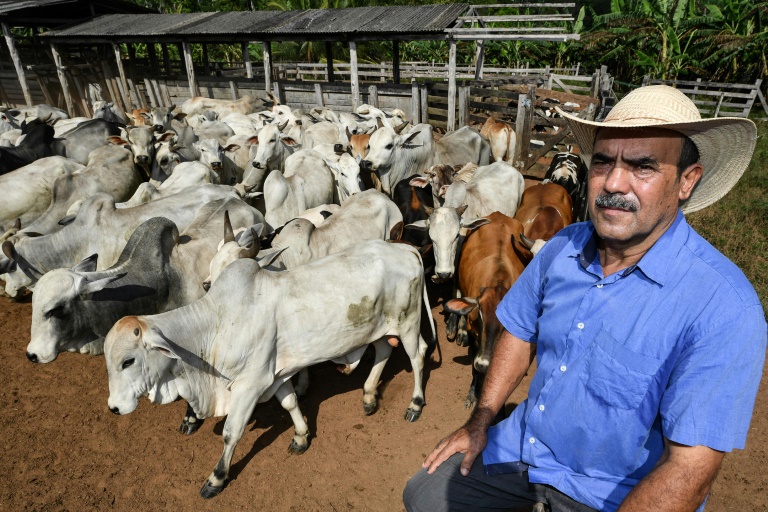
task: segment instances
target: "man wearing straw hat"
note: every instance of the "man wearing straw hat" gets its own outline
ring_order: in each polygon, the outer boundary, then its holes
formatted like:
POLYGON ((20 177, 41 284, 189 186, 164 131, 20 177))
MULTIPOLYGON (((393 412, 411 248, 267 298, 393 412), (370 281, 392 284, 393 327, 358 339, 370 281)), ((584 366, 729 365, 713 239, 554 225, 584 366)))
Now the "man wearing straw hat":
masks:
POLYGON ((568 226, 547 243, 499 305, 497 313, 506 330, 497 341, 479 403, 466 424, 440 442, 405 488, 404 502, 408 511, 455 511, 529 509, 535 503, 547 504, 552 511, 621 510, 701 510, 725 453, 744 446, 765 357, 767 324, 756 292, 739 269, 689 227, 682 213, 702 209, 725 195, 744 172, 755 146, 756 130, 751 120, 730 118, 701 119, 696 106, 677 90, 663 85, 639 88, 620 100, 603 123, 585 121, 565 113, 589 167, 588 197, 591 221, 568 226), (506 419, 491 427, 499 410, 522 379, 535 355, 538 364, 526 400, 506 419))

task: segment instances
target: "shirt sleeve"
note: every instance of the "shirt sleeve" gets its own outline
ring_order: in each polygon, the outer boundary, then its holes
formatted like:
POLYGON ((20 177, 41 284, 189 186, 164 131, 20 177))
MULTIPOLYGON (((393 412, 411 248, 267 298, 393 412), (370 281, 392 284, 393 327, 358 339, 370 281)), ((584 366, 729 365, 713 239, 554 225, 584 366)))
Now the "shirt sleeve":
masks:
POLYGON ((762 307, 759 303, 732 311, 712 322, 706 330, 695 335, 694 341, 683 350, 672 372, 662 399, 660 410, 664 436, 672 441, 689 446, 702 445, 721 451, 729 451, 744 448, 757 392, 763 369, 766 347, 766 324, 762 307))
POLYGON ((561 234, 566 230, 562 230, 548 242, 524 270, 497 307, 497 317, 506 330, 516 337, 524 341, 536 343, 538 334, 537 323, 542 310, 543 290, 543 273, 569 240, 561 234))

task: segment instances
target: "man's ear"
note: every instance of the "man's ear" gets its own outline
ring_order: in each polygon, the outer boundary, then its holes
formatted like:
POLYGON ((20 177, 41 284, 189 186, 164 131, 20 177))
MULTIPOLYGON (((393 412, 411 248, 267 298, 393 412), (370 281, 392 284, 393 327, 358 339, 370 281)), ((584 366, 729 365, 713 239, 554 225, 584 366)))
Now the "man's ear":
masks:
POLYGON ((679 179, 679 201, 685 201, 690 197, 696 185, 700 180, 704 170, 701 163, 695 163, 683 171, 679 179))

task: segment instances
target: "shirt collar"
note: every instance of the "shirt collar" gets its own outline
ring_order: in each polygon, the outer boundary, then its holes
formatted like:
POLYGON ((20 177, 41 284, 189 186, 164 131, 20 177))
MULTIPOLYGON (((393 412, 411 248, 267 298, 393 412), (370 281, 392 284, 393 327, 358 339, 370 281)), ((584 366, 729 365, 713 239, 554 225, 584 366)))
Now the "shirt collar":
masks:
MULTIPOLYGON (((673 223, 654 244, 636 265, 629 267, 620 273, 622 276, 627 275, 637 268, 641 270, 645 276, 658 284, 663 286, 670 270, 670 263, 675 260, 676 256, 687 240, 690 229, 681 210, 678 210, 677 215, 673 223)), ((574 239, 568 255, 579 259, 582 267, 588 270, 592 267, 600 268, 597 250, 597 238, 593 224, 589 221, 587 229, 581 232, 581 236, 574 239)))

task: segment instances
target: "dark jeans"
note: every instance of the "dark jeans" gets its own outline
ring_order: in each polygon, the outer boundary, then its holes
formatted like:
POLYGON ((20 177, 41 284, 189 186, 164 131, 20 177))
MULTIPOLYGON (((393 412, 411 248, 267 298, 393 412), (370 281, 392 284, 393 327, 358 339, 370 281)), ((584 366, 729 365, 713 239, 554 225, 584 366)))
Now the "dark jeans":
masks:
POLYGON ((550 486, 539 484, 529 484, 527 472, 486 476, 481 458, 477 458, 466 478, 460 474, 460 465, 464 454, 455 454, 438 467, 434 474, 428 475, 423 468, 408 481, 403 494, 404 505, 408 512, 490 511, 494 510, 507 511, 516 509, 529 510, 537 503, 547 503, 553 512, 589 512, 593 509, 577 502, 550 486))

